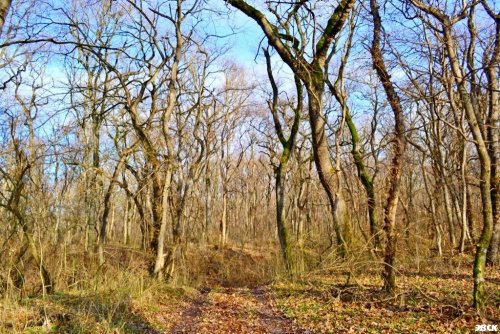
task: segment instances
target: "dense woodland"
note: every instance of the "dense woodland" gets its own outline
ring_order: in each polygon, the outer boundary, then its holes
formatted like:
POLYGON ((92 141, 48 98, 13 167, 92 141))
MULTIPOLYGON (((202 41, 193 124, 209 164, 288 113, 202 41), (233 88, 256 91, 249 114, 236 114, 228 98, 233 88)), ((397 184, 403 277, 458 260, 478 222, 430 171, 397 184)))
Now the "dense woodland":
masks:
POLYGON ((479 315, 498 321, 498 275, 500 236, 500 5, 494 0, 462 1, 428 0, 253 1, 231 0, 73 0, 69 1, 1 0, 0 9, 0 296, 11 304, 28 296, 46 299, 63 292, 96 290, 124 277, 170 286, 232 285, 236 271, 257 286, 272 281, 301 281, 314 274, 326 277, 347 277, 347 285, 364 271, 372 274, 370 282, 386 296, 397 296, 401 290, 399 278, 428 266, 438 270, 455 267, 459 258, 469 284, 460 293, 479 315), (237 55, 253 39, 251 60, 237 55))

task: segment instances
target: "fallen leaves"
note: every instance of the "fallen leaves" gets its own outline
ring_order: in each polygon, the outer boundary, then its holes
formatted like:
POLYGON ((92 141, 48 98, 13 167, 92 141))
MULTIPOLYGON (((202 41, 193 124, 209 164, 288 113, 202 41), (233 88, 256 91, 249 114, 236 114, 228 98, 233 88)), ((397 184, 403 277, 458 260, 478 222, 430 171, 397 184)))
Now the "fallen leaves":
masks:
POLYGON ((188 323, 184 324, 184 328, 177 326, 175 333, 197 333, 201 334, 224 333, 253 333, 257 334, 262 333, 305 333, 273 307, 261 291, 245 289, 246 288, 219 288, 211 291, 206 298, 201 307, 200 313, 196 319, 192 319, 197 323, 193 325, 192 320, 188 323))
MULTIPOLYGON (((482 323, 480 318, 470 306, 470 295, 462 291, 470 291, 470 279, 465 275, 449 276, 410 274, 399 279, 400 293, 394 297, 387 296, 380 291, 380 287, 373 284, 378 278, 373 273, 357 276, 358 285, 352 286, 344 286, 341 276, 315 277, 304 282, 293 284, 277 284, 273 287, 278 306, 299 325, 319 333, 460 333, 473 331, 475 324, 482 323)), ((493 322, 500 318, 500 301, 492 299, 488 312, 493 322)), ((495 282, 490 282, 490 291, 494 291, 495 282)))

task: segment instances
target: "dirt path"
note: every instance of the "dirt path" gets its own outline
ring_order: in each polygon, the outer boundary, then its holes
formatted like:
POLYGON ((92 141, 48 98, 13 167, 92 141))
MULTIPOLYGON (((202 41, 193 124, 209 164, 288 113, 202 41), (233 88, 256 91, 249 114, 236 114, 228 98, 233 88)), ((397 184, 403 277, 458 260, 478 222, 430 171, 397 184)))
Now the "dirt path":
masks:
POLYGON ((224 333, 248 333, 291 334, 300 333, 304 334, 311 333, 298 327, 275 308, 265 288, 261 287, 252 290, 240 288, 222 288, 202 290, 200 295, 182 315, 182 319, 174 326, 172 333, 176 334, 183 333, 197 333, 201 334, 224 333))

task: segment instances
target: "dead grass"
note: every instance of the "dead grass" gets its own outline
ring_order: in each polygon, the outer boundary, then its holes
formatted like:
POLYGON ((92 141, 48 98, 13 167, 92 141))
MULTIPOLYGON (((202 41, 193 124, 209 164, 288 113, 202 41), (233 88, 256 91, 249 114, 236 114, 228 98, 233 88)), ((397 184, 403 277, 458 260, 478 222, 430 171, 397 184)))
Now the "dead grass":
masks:
POLYGON ((219 248, 214 246, 210 246, 205 249, 195 248, 190 249, 186 258, 183 275, 184 279, 183 283, 188 285, 201 287, 205 286, 240 287, 247 287, 251 288, 267 284, 273 280, 278 274, 280 266, 278 259, 273 247, 266 251, 256 248, 239 248, 235 247, 219 248))
POLYGON ((4 293, 0 306, 0 333, 114 333, 168 333, 179 320, 183 312, 198 296, 198 291, 189 287, 211 286, 254 287, 269 283, 275 273, 277 265, 274 252, 264 253, 256 248, 242 248, 230 247, 222 249, 213 246, 202 249, 198 247, 189 248, 183 258, 182 269, 174 282, 158 282, 149 278, 146 265, 148 256, 137 250, 109 245, 106 249, 106 265, 98 267, 95 255, 81 252, 70 252, 66 254, 64 262, 58 260, 46 263, 55 274, 57 293, 42 297, 34 269, 30 263, 24 263, 24 273, 29 279, 22 288, 4 293))
MULTIPOLYGON (((141 252, 111 246, 106 249, 107 263, 101 267, 97 266, 94 257, 80 253, 67 254, 65 267, 61 267, 55 276, 57 289, 55 294, 43 296, 38 292, 36 282, 26 282, 22 289, 3 294, 3 298, 0 302, 0 333, 80 333, 84 334, 105 333, 160 333, 169 330, 177 321, 184 307, 189 304, 191 297, 196 294, 194 290, 183 287, 177 287, 153 280, 148 277, 145 258, 141 252)), ((25 266, 29 275, 31 268, 25 266)))
POLYGON ((191 299, 196 293, 190 289, 170 287, 164 283, 159 283, 152 281, 138 282, 131 279, 119 289, 103 288, 96 291, 81 291, 77 293, 58 293, 42 298, 28 298, 17 301, 3 301, 0 306, 0 333, 117 333, 161 333, 168 330, 177 322, 181 312, 189 303, 191 299), (140 284, 144 290, 137 289, 140 284))
MULTIPOLYGON (((485 319, 481 319, 471 307, 472 276, 472 255, 464 255, 430 258, 424 255, 419 259, 399 260, 397 268, 399 291, 396 296, 390 297, 381 292, 380 262, 365 255, 340 260, 332 249, 331 255, 326 254, 305 265, 313 270, 301 275, 293 283, 283 278, 279 255, 274 244, 264 247, 229 247, 222 249, 213 246, 202 248, 189 245, 184 254, 177 279, 169 284, 151 280, 147 275, 145 255, 138 251, 109 246, 106 250, 108 262, 105 266, 97 267, 94 257, 75 254, 68 256, 66 266, 56 273, 58 293, 44 297, 34 292, 35 281, 18 293, 4 293, 0 305, 0 333, 161 333, 170 332, 183 316, 183 312, 201 296, 194 288, 210 287, 214 293, 234 288, 238 291, 246 291, 259 286, 268 285, 279 309, 300 327, 320 333, 459 333, 473 331, 476 324, 498 324, 500 320, 500 273, 498 269, 489 268, 487 273, 488 307, 485 319)), ((241 298, 249 296, 241 294, 241 298)))

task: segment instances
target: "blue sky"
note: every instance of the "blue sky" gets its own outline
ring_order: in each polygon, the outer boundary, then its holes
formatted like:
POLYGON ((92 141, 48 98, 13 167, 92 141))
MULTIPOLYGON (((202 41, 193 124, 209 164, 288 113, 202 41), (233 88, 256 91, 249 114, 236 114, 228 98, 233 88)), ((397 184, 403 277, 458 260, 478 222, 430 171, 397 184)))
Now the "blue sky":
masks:
MULTIPOLYGON (((253 76, 253 78, 264 78, 264 80, 258 80, 267 82, 266 66, 265 61, 261 53, 256 59, 259 47, 267 47, 267 41, 263 39, 264 35, 257 23, 233 7, 224 4, 222 0, 209 0, 205 7, 220 11, 218 14, 210 12, 207 18, 210 23, 207 26, 219 35, 227 36, 223 42, 229 44, 229 51, 222 57, 246 68, 253 76)), ((273 69, 278 80, 286 78, 293 84, 292 80, 291 71, 283 64, 278 55, 274 54, 272 58, 273 65, 273 69)))

